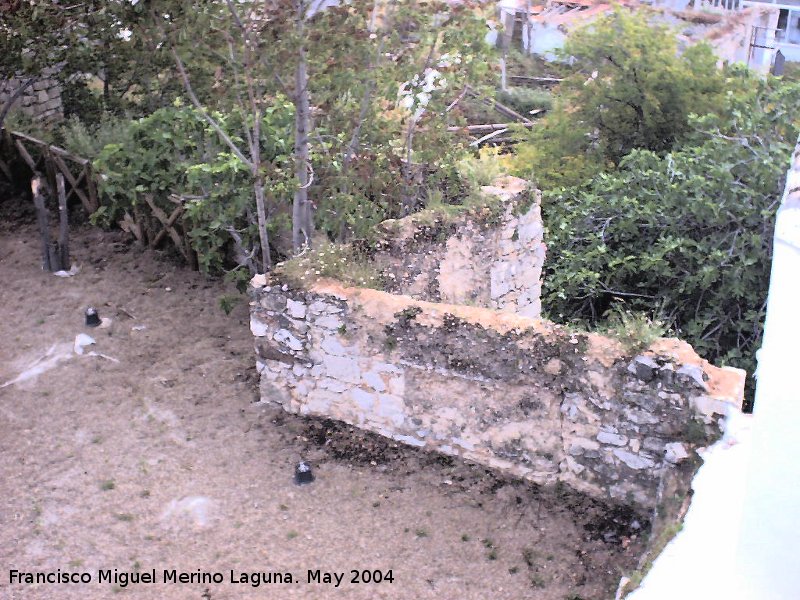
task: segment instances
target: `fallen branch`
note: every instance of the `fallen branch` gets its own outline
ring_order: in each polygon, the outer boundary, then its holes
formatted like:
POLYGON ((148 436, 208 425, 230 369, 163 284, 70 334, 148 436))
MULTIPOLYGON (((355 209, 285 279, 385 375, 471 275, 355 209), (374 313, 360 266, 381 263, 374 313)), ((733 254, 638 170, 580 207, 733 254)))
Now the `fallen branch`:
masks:
POLYGON ((509 78, 513 83, 532 84, 535 86, 540 86, 557 85, 564 81, 562 78, 538 77, 513 75, 509 78))
POLYGON ((515 111, 509 107, 496 100, 487 98, 482 95, 469 86, 466 86, 466 90, 469 95, 480 100, 484 104, 494 109, 501 114, 524 124, 531 123, 533 122, 531 120, 515 111))
POLYGON ((521 126, 527 128, 533 127, 536 123, 531 122, 527 123, 507 123, 485 124, 461 126, 451 126, 447 128, 447 132, 464 132, 472 134, 477 134, 488 133, 501 130, 506 130, 514 126, 521 126))

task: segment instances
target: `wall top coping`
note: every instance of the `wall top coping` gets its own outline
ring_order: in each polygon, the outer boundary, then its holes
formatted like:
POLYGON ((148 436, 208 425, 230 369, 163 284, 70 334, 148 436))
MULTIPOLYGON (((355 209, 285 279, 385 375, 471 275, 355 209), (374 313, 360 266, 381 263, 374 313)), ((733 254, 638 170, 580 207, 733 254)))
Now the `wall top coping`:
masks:
MULTIPOLYGON (((573 331, 566 327, 544 319, 525 317, 488 308, 422 301, 406 296, 367 288, 347 287, 332 279, 320 279, 310 286, 307 292, 328 297, 345 302, 379 324, 389 325, 397 320, 397 314, 411 308, 421 309, 415 316, 416 323, 431 327, 443 326, 446 315, 451 315, 468 323, 491 329, 502 335, 532 333, 554 343, 568 339, 577 345, 579 337, 586 341, 586 358, 596 363, 601 368, 610 368, 616 363, 630 360, 619 341, 596 333, 573 331)), ((699 368, 709 399, 740 407, 743 400, 746 375, 744 370, 731 367, 717 367, 700 357, 687 342, 674 338, 660 338, 651 344, 640 356, 655 357, 682 366, 699 368)), ((250 282, 251 288, 257 293, 261 290, 268 291, 272 282, 264 275, 255 275, 250 282)))

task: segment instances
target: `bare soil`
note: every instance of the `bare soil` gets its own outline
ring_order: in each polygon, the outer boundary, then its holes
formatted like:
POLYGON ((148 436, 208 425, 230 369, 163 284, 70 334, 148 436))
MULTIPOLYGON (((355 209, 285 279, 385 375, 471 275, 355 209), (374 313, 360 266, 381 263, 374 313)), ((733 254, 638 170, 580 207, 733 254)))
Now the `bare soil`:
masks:
POLYGON ((212 599, 265 598, 594 600, 612 598, 622 571, 635 568, 645 525, 622 509, 611 509, 567 490, 548 490, 498 477, 472 464, 406 448, 328 421, 296 417, 259 402, 246 299, 241 297, 228 317, 219 307, 219 297, 236 291, 180 267, 158 253, 139 250, 118 235, 85 228, 73 233, 73 260, 82 267, 78 276, 62 279, 41 271, 34 226, 15 220, 0 225, 0 385, 15 378, 52 350, 40 375, 0 388, 0 598, 7 599, 212 599), (9 570, 90 572, 91 584, 9 585, 9 570), (121 585, 97 582, 98 569, 148 573, 155 568, 157 583, 121 585), (223 573, 224 583, 164 584, 164 570, 223 573), (295 582, 253 585, 231 582, 230 570, 239 581, 243 572, 290 572, 295 582), (352 569, 391 571, 393 582, 350 584, 352 569), (91 304, 114 322, 106 330, 84 327, 84 309, 91 304), (294 466, 302 459, 310 460, 317 480, 305 487, 293 484, 294 466), (341 586, 307 583, 308 570, 345 573, 341 586), (75 355, 72 342, 80 332, 94 336, 96 344, 86 349, 106 356, 75 355))

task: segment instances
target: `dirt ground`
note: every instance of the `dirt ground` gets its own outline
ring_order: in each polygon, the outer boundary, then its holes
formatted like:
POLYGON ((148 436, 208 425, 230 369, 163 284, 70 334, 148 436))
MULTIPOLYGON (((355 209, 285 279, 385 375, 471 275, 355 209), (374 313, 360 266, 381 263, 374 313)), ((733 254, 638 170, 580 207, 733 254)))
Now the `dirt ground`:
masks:
POLYGON ((478 599, 592 600, 613 598, 622 569, 634 569, 643 537, 631 515, 609 510, 580 496, 498 478, 479 467, 398 446, 329 422, 296 417, 259 403, 246 301, 241 297, 228 317, 219 307, 219 297, 236 291, 183 269, 157 253, 138 250, 118 235, 85 228, 73 233, 73 257, 82 269, 77 276, 63 279, 41 271, 34 227, 0 222, 0 386, 36 364, 43 369, 40 375, 0 388, 0 599, 73 599, 115 598, 220 600, 237 598, 478 599), (11 571, 90 573, 93 583, 9 584, 11 571), (156 574, 156 582, 121 585, 98 581, 98 569, 156 574), (164 569, 195 573, 222 573, 223 583, 163 583, 164 569), (241 584, 242 575, 254 572, 292 574, 293 583, 241 584), (301 458, 311 461, 317 479, 306 487, 293 484, 294 467, 301 458), (108 329, 86 329, 83 312, 89 304, 114 321, 108 329), (392 582, 351 583, 352 570, 391 572, 392 582), (308 582, 308 570, 344 573, 341 585, 308 582), (82 332, 97 340, 82 356, 73 352, 73 340, 82 332))

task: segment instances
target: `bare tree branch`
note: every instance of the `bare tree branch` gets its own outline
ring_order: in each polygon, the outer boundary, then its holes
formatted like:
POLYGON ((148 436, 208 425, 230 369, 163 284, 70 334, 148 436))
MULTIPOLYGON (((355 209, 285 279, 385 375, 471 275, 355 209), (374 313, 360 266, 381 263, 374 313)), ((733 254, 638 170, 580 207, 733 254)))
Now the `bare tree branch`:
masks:
POLYGON ((246 158, 241 151, 216 121, 206 110, 199 101, 194 92, 180 57, 173 46, 171 52, 175 61, 184 84, 184 87, 192 103, 209 124, 228 146, 234 154, 238 158, 252 170, 254 165, 252 161, 246 158))

